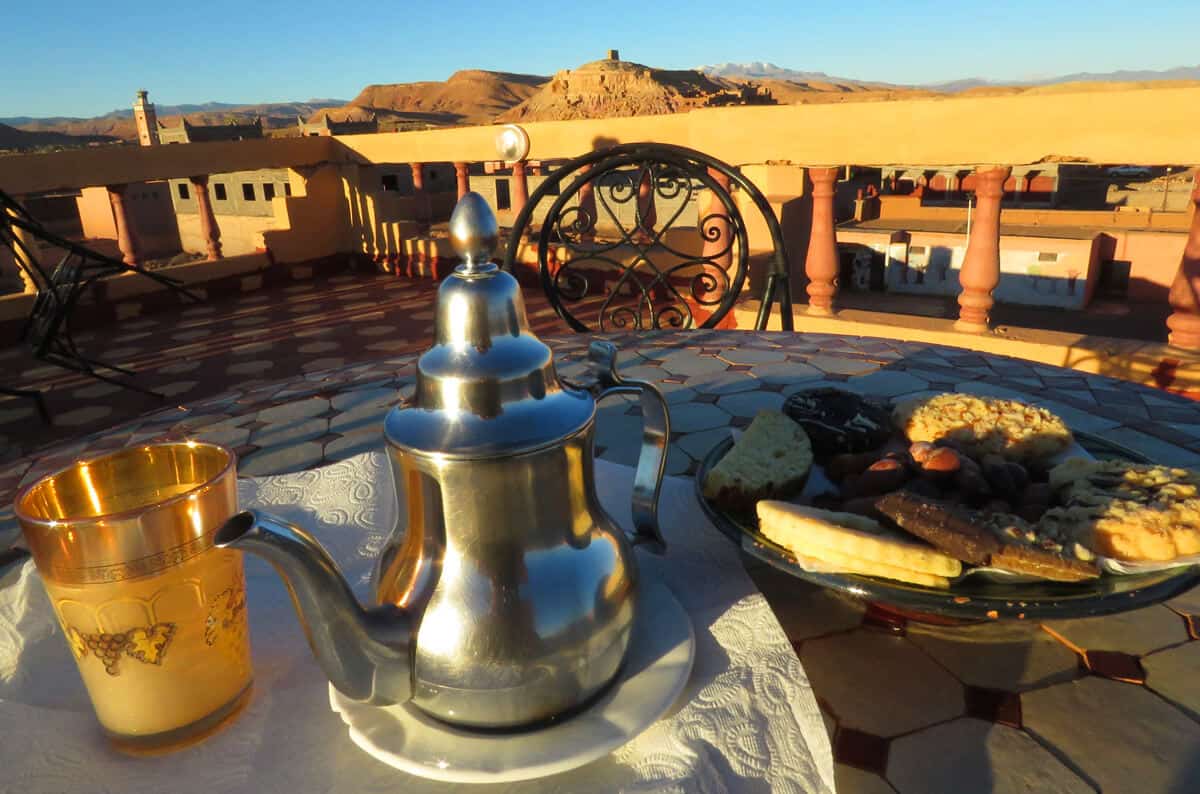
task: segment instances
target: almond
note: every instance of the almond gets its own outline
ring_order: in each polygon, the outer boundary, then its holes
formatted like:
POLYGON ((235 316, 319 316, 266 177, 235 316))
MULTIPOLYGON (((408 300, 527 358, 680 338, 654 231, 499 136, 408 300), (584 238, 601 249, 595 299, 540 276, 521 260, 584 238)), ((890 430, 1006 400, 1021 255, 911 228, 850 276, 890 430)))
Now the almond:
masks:
POLYGON ((962 466, 960 454, 949 448, 937 448, 921 464, 922 470, 929 473, 945 476, 949 476, 959 471, 962 466))
POLYGON ((897 489, 906 483, 909 478, 909 472, 903 462, 889 458, 885 458, 874 463, 864 472, 856 478, 847 478, 844 494, 850 499, 858 497, 880 495, 897 489))

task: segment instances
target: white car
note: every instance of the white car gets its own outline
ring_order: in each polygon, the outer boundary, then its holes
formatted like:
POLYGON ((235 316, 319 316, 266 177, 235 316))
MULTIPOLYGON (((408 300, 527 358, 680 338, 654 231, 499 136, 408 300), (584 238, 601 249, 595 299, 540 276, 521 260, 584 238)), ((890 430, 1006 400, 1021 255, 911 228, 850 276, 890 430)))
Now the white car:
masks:
POLYGON ((1111 176, 1126 177, 1148 177, 1152 175, 1150 167, 1130 165, 1122 165, 1107 169, 1107 174, 1111 176))

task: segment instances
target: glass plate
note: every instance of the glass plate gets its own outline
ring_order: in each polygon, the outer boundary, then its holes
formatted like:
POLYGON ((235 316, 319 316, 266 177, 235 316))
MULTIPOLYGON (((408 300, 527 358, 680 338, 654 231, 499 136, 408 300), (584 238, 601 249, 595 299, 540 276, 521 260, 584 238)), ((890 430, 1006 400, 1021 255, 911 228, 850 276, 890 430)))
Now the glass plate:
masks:
MULTIPOLYGON (((707 515, 722 532, 741 545, 745 553, 804 580, 864 600, 910 613, 962 620, 1013 619, 1041 620, 1109 615, 1158 603, 1200 584, 1200 568, 1194 565, 1134 575, 1105 575, 1087 582, 1069 583, 976 576, 965 576, 943 590, 859 575, 811 572, 799 566, 786 550, 758 534, 755 516, 724 512, 704 499, 702 484, 707 475, 733 444, 732 437, 720 441, 704 458, 694 478, 697 497, 707 515)), ((1145 463, 1144 457, 1097 438, 1074 433, 1081 446, 1098 458, 1121 458, 1145 463)))

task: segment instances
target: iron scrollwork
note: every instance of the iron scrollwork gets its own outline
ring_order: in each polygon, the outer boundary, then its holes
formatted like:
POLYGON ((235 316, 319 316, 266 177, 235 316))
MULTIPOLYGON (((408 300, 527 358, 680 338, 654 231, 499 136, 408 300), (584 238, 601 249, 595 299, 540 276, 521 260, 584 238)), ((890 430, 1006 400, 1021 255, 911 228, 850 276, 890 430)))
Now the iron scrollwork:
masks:
POLYGON ((693 211, 701 189, 725 193, 703 168, 691 169, 651 159, 619 157, 591 168, 562 191, 543 222, 539 258, 544 282, 551 281, 547 292, 559 313, 595 312, 600 330, 682 329, 702 325, 727 296, 735 298, 746 275, 745 230, 730 195, 719 196, 724 211, 702 213, 689 242, 683 235, 668 236, 689 210, 693 211), (697 310, 703 308, 708 316, 697 318, 697 310), (691 251, 680 244, 692 242, 691 251))
MULTIPOLYGON (((555 198, 543 219, 538 240, 539 271, 543 287, 555 311, 576 330, 644 330, 713 327, 727 315, 742 289, 748 274, 749 250, 747 230, 729 185, 748 191, 760 210, 769 208, 755 187, 723 163, 681 147, 651 144, 617 146, 570 161, 537 189, 516 223, 507 261, 511 268, 518 241, 527 228, 535 206, 544 198, 555 198), (583 322, 579 314, 597 318, 593 324, 583 322)), ((772 215, 767 223, 777 244, 769 278, 770 293, 782 278, 781 304, 786 304, 785 328, 790 326, 790 303, 786 287, 786 267, 777 225, 772 215)), ((771 295, 766 295, 762 314, 763 326, 771 295)))

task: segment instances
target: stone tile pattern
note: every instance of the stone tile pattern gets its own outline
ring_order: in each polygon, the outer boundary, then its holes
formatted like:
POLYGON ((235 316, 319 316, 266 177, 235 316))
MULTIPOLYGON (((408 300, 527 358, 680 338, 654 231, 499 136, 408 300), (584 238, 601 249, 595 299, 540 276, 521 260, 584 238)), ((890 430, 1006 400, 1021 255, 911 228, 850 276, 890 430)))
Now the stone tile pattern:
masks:
MULTIPOLYGON (((163 394, 164 401, 33 359, 28 347, 3 338, 0 354, 0 383, 43 392, 53 418, 52 426, 41 423, 30 400, 0 397, 0 468, 43 451, 47 445, 132 421, 145 413, 167 406, 192 406, 234 388, 244 392, 288 378, 372 361, 423 348, 432 334, 437 282, 405 279, 377 273, 346 273, 274 285, 248 292, 214 297, 203 304, 190 304, 98 326, 74 335, 83 354, 136 371, 136 384, 163 394)), ((531 324, 538 334, 563 333, 566 329, 540 294, 529 290, 526 301, 531 324)))
MULTIPOLYGON (((1158 790, 1184 791, 1198 779, 1194 748, 1200 744, 1200 691, 1194 671, 1200 660, 1200 596, 1190 595, 1125 616, 1039 625, 928 626, 830 594, 747 559, 747 566, 774 608, 807 669, 830 729, 842 779, 866 790, 897 791, 971 790, 1024 791, 1041 781, 1058 791, 1127 791, 1131 781, 1155 781, 1158 790), (1139 740, 1137 726, 1165 726, 1139 740)), ((1155 389, 1000 357, 915 343, 825 335, 735 331, 610 335, 621 349, 621 372, 658 383, 670 402, 673 421, 669 472, 690 476, 717 440, 800 389, 830 384, 889 399, 917 393, 953 390, 1017 397, 1059 410, 1072 424, 1155 459, 1186 466, 1200 461, 1200 404, 1155 389)), ((0 466, 0 536, 13 519, 9 504, 17 485, 85 454, 159 438, 212 439, 236 448, 242 473, 258 475, 303 470, 381 446, 381 422, 388 409, 412 399, 417 355, 429 338, 392 339, 384 330, 390 320, 378 317, 355 335, 370 349, 372 339, 395 342, 357 357, 334 334, 307 339, 298 354, 313 360, 347 359, 324 370, 298 365, 288 379, 254 379, 234 389, 133 418, 0 466)), ((635 463, 640 419, 636 401, 615 399, 600 404, 596 445, 598 455, 622 463, 635 463)), ((584 379, 587 336, 544 337, 556 350, 561 375, 584 379)), ((239 361, 273 361, 278 341, 272 338, 239 361)), ((169 365, 189 381, 204 380, 187 369, 188 357, 173 356, 169 365)), ((265 364, 238 368, 252 379, 258 372, 279 373, 265 364)), ((0 422, 15 407, 12 402, 0 402, 0 422)), ((535 307, 531 312, 546 323, 556 319, 535 307)), ((112 394, 93 388, 101 405, 112 394)), ((432 297, 426 290, 408 309, 432 297)))

